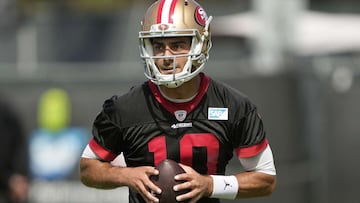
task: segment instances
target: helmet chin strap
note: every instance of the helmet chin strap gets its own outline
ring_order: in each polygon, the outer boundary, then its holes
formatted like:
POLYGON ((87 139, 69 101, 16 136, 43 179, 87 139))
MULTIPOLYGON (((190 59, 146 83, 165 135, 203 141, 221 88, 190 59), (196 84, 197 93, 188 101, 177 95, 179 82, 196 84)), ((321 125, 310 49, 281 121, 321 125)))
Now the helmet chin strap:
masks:
POLYGON ((176 88, 180 86, 185 83, 185 79, 180 79, 182 80, 178 80, 164 83, 164 85, 168 88, 176 88))

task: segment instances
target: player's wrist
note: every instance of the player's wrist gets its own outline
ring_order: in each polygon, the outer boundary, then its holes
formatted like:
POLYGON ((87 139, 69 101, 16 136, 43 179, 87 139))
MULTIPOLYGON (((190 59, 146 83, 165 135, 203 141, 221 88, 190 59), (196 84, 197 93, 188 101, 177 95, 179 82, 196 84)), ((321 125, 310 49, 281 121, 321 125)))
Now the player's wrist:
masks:
POLYGON ((212 191, 210 197, 211 198, 230 199, 235 199, 237 195, 238 191, 238 182, 236 176, 211 175, 212 181, 212 191))
POLYGON ((206 192, 204 196, 206 197, 210 197, 212 193, 213 189, 213 180, 211 176, 209 175, 205 175, 206 183, 207 187, 206 192))

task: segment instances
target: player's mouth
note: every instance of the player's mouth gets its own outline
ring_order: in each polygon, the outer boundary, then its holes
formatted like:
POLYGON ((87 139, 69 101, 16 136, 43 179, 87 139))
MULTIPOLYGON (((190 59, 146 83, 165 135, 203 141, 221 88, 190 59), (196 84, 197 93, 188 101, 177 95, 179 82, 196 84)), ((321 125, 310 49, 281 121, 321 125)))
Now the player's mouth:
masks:
MULTIPOLYGON (((162 67, 161 69, 161 73, 164 74, 173 74, 174 72, 174 68, 172 67, 162 67)), ((176 67, 175 70, 177 69, 176 67)))

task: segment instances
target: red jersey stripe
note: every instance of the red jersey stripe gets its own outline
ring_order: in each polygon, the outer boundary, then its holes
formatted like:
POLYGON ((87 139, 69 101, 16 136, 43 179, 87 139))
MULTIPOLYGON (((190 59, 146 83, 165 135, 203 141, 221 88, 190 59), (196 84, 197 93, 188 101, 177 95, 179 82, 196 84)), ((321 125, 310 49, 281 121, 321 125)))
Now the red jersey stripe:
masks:
POLYGON ((241 158, 246 158, 250 157, 255 156, 264 150, 268 145, 268 141, 265 137, 265 139, 259 143, 258 144, 247 147, 245 147, 237 148, 235 151, 238 157, 241 158))
POLYGON ((90 148, 94 151, 96 155, 100 157, 102 159, 106 161, 110 161, 114 160, 117 156, 117 155, 111 152, 104 148, 100 145, 99 145, 95 139, 91 139, 89 143, 90 148))

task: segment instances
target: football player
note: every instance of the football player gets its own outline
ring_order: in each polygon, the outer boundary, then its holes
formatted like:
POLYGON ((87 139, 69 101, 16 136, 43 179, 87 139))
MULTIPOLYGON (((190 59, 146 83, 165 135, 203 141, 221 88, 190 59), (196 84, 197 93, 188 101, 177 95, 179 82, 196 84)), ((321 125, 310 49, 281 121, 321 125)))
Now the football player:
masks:
POLYGON ((104 102, 102 110, 96 118, 93 125, 93 137, 85 149, 80 161, 81 179, 84 184, 91 187, 107 189, 125 186, 129 186, 129 202, 159 202, 154 193, 161 193, 160 189, 148 178, 159 173, 154 166, 164 159, 171 159, 179 162, 186 172, 174 177, 185 182, 174 186, 175 191, 190 190, 190 192, 177 196, 178 201, 217 203, 222 199, 231 199, 264 196, 270 195, 274 190, 276 182, 276 172, 272 153, 261 118, 256 107, 249 98, 235 89, 211 78, 202 72, 205 64, 209 57, 208 53, 212 45, 211 40, 210 24, 211 18, 198 3, 192 0, 158 0, 149 7, 142 21, 142 29, 139 33, 140 55, 145 64, 145 75, 148 80, 120 96, 114 96, 104 102), (225 175, 225 170, 234 153, 245 170, 231 175, 225 175), (126 166, 115 166, 110 163, 119 155, 123 153, 126 166))

